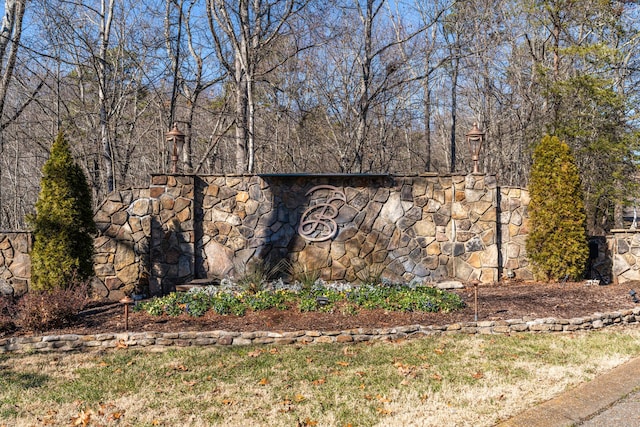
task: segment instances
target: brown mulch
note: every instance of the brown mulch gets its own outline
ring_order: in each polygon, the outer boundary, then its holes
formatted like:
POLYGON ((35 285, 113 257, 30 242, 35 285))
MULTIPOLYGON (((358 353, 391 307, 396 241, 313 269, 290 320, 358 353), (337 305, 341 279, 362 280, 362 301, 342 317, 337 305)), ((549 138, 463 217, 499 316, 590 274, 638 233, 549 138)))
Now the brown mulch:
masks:
MULTIPOLYGON (((129 332, 155 331, 160 332, 207 331, 218 330, 245 331, 343 330, 357 328, 375 328, 417 324, 428 325, 441 325, 473 321, 475 317, 475 288, 471 287, 453 291, 461 295, 467 307, 453 313, 413 313, 387 312, 383 310, 362 310, 354 315, 321 312, 301 313, 296 310, 249 312, 244 316, 223 316, 210 313, 198 319, 184 315, 175 317, 165 316, 154 317, 142 312, 129 312, 129 332)), ((588 285, 581 283, 504 283, 478 286, 478 320, 491 320, 553 317, 566 319, 633 308, 639 305, 634 303, 629 293, 630 289, 636 289, 640 294, 640 282, 630 282, 620 285, 613 284, 604 286, 588 285)), ((0 331, 0 336, 79 334, 85 335, 103 333, 124 332, 124 308, 118 303, 101 302, 82 312, 76 321, 64 328, 45 331, 0 331)))

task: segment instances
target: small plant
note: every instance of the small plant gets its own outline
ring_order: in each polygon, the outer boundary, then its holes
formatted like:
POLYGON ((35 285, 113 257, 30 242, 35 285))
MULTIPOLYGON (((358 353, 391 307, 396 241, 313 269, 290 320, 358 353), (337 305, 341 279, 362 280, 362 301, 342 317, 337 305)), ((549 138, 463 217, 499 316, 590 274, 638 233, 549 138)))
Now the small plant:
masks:
POLYGON ((265 284, 273 280, 289 268, 289 262, 283 259, 274 264, 271 264, 262 260, 255 261, 245 266, 244 271, 240 278, 238 280, 238 284, 243 290, 254 294, 263 290, 264 290, 265 284))
POLYGON ((311 269, 306 264, 296 263, 291 266, 291 273, 290 271, 291 280, 295 283, 299 283, 304 291, 310 290, 317 282, 320 278, 320 269, 311 269))
POLYGON ((366 286, 354 287, 350 285, 336 284, 327 285, 322 282, 316 282, 310 289, 298 291, 283 289, 239 292, 227 289, 220 289, 209 287, 185 293, 174 293, 137 304, 136 309, 145 311, 152 315, 175 315, 188 314, 194 316, 202 316, 209 310, 221 315, 231 314, 241 316, 248 310, 256 311, 272 309, 284 310, 296 305, 300 312, 309 312, 313 311, 334 312, 339 309, 342 313, 355 314, 361 309, 382 309, 393 311, 449 312, 464 307, 464 303, 458 295, 435 288, 420 286, 409 287, 405 285, 387 283, 376 286, 366 286))
POLYGON ((382 264, 375 264, 373 265, 367 265, 356 274, 362 285, 367 286, 373 286, 382 283, 382 273, 384 272, 385 266, 382 264))
POLYGON ((87 285, 86 284, 67 289, 57 289, 50 291, 32 291, 23 296, 18 302, 19 322, 22 327, 27 329, 39 331, 49 328, 62 326, 73 320, 85 307, 88 300, 87 285))

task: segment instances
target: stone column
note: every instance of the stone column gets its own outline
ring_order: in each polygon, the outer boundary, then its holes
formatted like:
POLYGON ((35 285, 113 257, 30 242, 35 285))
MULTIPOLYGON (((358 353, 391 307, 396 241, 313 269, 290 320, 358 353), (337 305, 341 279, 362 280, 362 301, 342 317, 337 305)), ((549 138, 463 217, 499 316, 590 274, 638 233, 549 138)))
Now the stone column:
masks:
POLYGON ((194 264, 194 245, 195 241, 194 230, 194 176, 176 175, 157 175, 152 177, 151 197, 158 200, 159 211, 152 221, 151 228, 151 246, 150 250, 151 268, 149 282, 150 292, 155 295, 167 293, 175 289, 175 285, 189 281, 195 277, 194 264))

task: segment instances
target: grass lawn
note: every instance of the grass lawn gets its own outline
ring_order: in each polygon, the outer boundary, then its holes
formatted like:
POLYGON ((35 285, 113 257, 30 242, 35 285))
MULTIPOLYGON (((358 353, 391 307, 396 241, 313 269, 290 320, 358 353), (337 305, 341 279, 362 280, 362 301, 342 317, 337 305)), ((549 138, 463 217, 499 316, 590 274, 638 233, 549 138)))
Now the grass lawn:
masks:
POLYGON ((388 342, 333 345, 191 348, 160 351, 116 350, 98 353, 7 355, 0 356, 0 426, 82 425, 97 426, 215 426, 294 426, 299 425, 335 426, 408 425, 433 426, 490 426, 562 391, 640 355, 640 328, 628 327, 572 334, 527 334, 507 336, 476 336, 454 335, 388 342))

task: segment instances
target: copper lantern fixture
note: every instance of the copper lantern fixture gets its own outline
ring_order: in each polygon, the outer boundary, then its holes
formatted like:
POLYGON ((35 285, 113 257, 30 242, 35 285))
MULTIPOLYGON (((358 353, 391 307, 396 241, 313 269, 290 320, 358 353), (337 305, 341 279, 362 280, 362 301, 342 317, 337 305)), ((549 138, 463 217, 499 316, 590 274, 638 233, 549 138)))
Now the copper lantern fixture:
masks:
POLYGON ((178 128, 176 123, 174 123, 173 127, 166 135, 166 139, 168 143, 172 145, 172 152, 171 159, 172 167, 171 172, 174 174, 178 173, 178 169, 177 165, 178 161, 178 155, 181 151, 185 140, 185 135, 178 128))
POLYGON ((473 174, 479 174, 479 156, 485 136, 485 132, 481 131, 478 127, 478 123, 474 121, 473 127, 466 135, 467 142, 469 146, 472 155, 473 165, 473 174))

